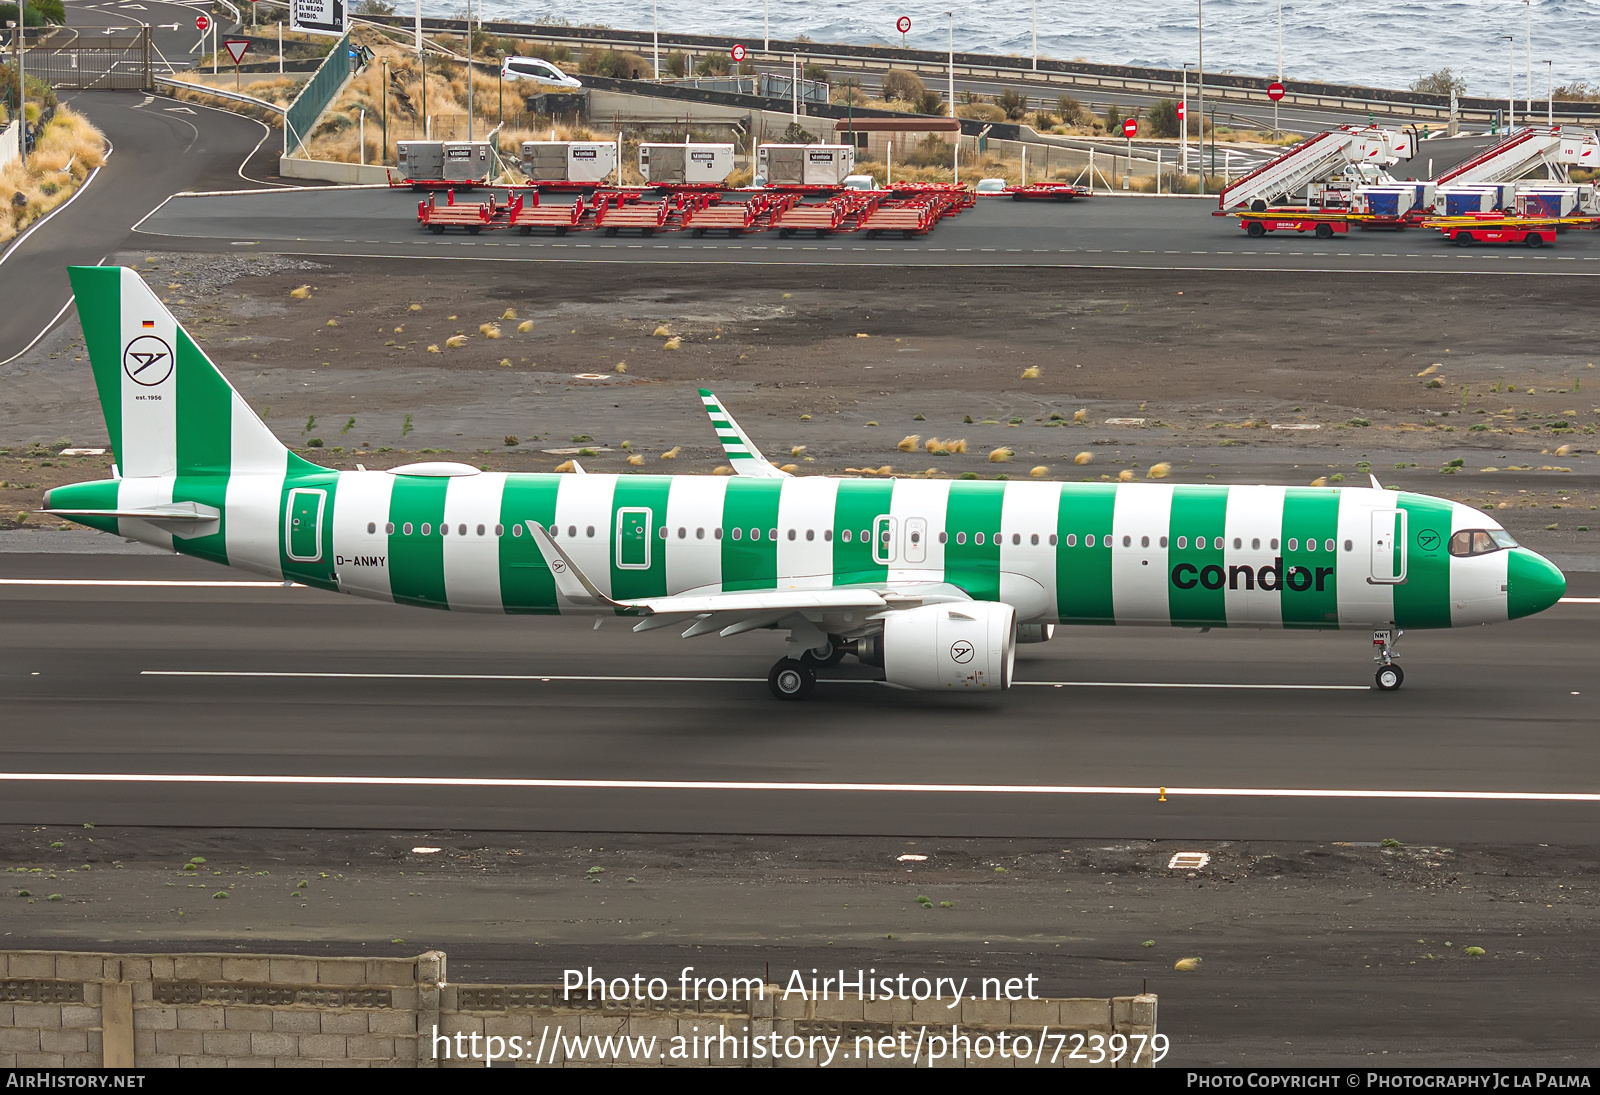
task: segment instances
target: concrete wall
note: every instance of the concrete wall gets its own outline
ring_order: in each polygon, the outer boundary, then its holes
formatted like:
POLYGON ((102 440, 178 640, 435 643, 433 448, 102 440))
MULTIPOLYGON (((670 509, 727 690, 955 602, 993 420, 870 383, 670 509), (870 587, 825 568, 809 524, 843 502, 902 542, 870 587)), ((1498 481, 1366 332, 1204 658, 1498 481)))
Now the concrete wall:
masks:
MULTIPOLYGON (((484 1067, 484 1050, 498 1044, 505 1063, 523 1066, 720 1064, 772 1068, 774 1060, 750 1054, 745 1038, 765 1038, 786 1046, 837 1037, 847 1051, 860 1039, 916 1041, 918 1029, 947 1033, 954 1024, 969 1038, 1039 1038, 1047 1027, 1051 1035, 1041 1065, 1059 1048, 1057 1068, 1091 1063, 1069 1058, 1074 1035, 1155 1035, 1157 1001, 1153 995, 1108 998, 962 1002, 952 1009, 943 1001, 783 1000, 778 986, 766 986, 764 998, 734 1003, 695 1002, 671 993, 662 1001, 631 1005, 579 998, 568 1001, 558 985, 451 985, 446 978, 446 955, 433 951, 408 959, 318 958, 277 955, 202 954, 178 955, 0 951, 0 1067, 484 1067), (683 1057, 695 1039, 725 1035, 719 1057, 683 1057), (593 1038, 647 1039, 655 1041, 605 1044, 593 1038)), ((913 1067, 910 1060, 839 1059, 837 1065, 913 1067)), ((815 1065, 807 1056, 776 1061, 778 1067, 815 1065)), ((1123 1061, 1120 1067, 1149 1067, 1148 1048, 1137 1061, 1123 1061)), ((989 1059, 969 1063, 1003 1067, 1017 1062, 989 1059)))
POLYGON ((21 130, 18 121, 13 121, 8 125, 0 130, 0 168, 3 168, 19 158, 20 154, 19 140, 21 130))
POLYGON ((380 166, 308 159, 299 157, 279 156, 279 175, 284 178, 325 181, 349 185, 354 184, 385 184, 388 180, 388 169, 380 166))

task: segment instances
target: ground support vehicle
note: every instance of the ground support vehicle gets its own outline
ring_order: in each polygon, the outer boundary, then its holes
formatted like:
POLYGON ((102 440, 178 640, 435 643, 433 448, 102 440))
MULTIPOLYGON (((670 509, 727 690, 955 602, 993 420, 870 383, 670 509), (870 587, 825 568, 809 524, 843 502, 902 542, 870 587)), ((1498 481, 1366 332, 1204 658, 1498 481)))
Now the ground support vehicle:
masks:
POLYGON ((1302 209, 1271 209, 1262 211, 1239 211, 1235 213, 1241 226, 1251 238, 1258 238, 1273 232, 1292 231, 1299 233, 1312 232, 1317 238, 1326 239, 1349 232, 1352 215, 1347 213, 1302 209))
POLYGON ((876 238, 886 231, 899 231, 903 239, 923 234, 935 227, 944 214, 938 197, 914 198, 891 199, 881 203, 862 218, 861 225, 869 239, 876 238))
POLYGON ((430 194, 429 198, 418 203, 418 222, 436 235, 442 235, 448 227, 461 227, 474 236, 484 229, 503 227, 504 206, 498 206, 493 196, 485 203, 455 203, 454 190, 446 191, 447 201, 442 207, 436 203, 437 194, 430 194))
POLYGON ((1423 226, 1439 230, 1446 240, 1461 246, 1480 244, 1523 245, 1534 248, 1555 243, 1558 232, 1570 228, 1594 229, 1600 222, 1600 218, 1584 217, 1518 217, 1499 214, 1480 214, 1457 217, 1442 217, 1425 221, 1423 226))
POLYGON ((1305 190, 1309 199, 1322 195, 1321 205, 1340 200, 1358 186, 1393 182, 1384 169, 1414 156, 1416 144, 1415 135, 1408 130, 1393 130, 1372 126, 1344 125, 1309 137, 1218 192, 1218 206, 1213 215, 1224 215, 1239 208, 1265 213, 1272 202, 1284 200, 1305 190), (1315 185, 1329 180, 1339 181, 1319 191, 1315 185))
POLYGON ((599 192, 594 196, 596 205, 596 226, 603 229, 605 236, 616 236, 622 228, 638 228, 643 236, 650 236, 666 226, 671 209, 670 199, 653 202, 642 201, 636 192, 599 192))
POLYGON ((748 231, 761 231, 771 228, 772 217, 798 203, 798 196, 791 194, 757 194, 744 201, 724 201, 718 200, 686 211, 683 218, 684 225, 696 238, 703 237, 708 230, 725 230, 730 239, 748 231))
POLYGON ((541 204, 538 190, 533 190, 529 202, 525 193, 518 193, 506 208, 506 227, 516 229, 524 236, 531 235, 533 228, 550 228, 558 237, 580 227, 589 208, 581 194, 571 204, 541 204))
POLYGON ((801 230, 812 230, 818 239, 839 231, 853 231, 860 227, 863 214, 876 207, 883 197, 879 192, 847 191, 838 194, 824 202, 810 205, 793 204, 774 215, 771 220, 771 226, 777 229, 781 238, 788 238, 801 230))
POLYGON ((1051 201, 1062 202, 1094 197, 1093 191, 1088 187, 1068 183, 1044 182, 1024 186, 1008 187, 999 193, 1009 196, 1013 201, 1051 201))

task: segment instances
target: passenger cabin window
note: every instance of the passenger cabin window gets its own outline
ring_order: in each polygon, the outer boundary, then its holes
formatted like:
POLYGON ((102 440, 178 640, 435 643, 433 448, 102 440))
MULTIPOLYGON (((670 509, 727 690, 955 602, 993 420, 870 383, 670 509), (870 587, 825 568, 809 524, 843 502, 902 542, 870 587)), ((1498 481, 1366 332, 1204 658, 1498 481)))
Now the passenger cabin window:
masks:
POLYGON ((376 522, 369 522, 367 526, 367 534, 375 534, 376 530, 376 522))

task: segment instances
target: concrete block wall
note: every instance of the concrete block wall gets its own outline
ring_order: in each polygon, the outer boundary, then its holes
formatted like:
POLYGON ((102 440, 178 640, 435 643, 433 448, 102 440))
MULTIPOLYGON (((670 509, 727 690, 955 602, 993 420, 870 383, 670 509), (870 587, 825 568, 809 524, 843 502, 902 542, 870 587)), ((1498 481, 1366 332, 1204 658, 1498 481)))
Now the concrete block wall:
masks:
MULTIPOLYGON (((645 1065, 816 1067, 812 1060, 759 1058, 748 1050, 684 1057, 671 1051, 699 1038, 773 1039, 784 1045, 834 1038, 848 1051, 859 1039, 909 1041, 956 1026, 970 1037, 1051 1039, 1040 1063, 1049 1066, 1052 1050, 1072 1049, 1074 1036, 1145 1035, 1139 1060, 1101 1061, 1101 1067, 1150 1067, 1148 1040, 1156 1031, 1155 996, 987 1001, 832 999, 784 999, 781 986, 768 985, 760 999, 720 1002, 670 998, 638 1005, 586 999, 565 1000, 558 985, 451 985, 441 951, 398 960, 227 954, 125 954, 0 950, 0 1067, 483 1067, 485 1049, 498 1044, 502 1064, 530 1067, 645 1065), (655 1039, 650 1054, 639 1041, 596 1042, 605 1039, 655 1039)), ((833 1067, 912 1067, 910 1060, 849 1057, 836 1059, 833 1067)), ((947 1066, 1022 1067, 1027 1061, 968 1059, 942 1062, 947 1066)), ((1094 1062, 1058 1051, 1055 1067, 1093 1066, 1094 1062)))

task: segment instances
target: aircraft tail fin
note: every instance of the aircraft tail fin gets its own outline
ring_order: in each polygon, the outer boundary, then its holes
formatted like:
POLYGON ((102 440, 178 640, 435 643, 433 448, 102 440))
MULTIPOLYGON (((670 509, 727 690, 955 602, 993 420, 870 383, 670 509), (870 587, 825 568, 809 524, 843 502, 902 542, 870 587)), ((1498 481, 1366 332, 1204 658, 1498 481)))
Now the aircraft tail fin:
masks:
POLYGON ((69 273, 112 448, 123 478, 177 475, 228 475, 237 473, 286 471, 292 463, 304 463, 279 442, 135 270, 123 267, 70 267, 69 273))
POLYGON ((744 476, 767 478, 789 477, 789 473, 771 464, 754 443, 725 409, 713 392, 700 388, 699 393, 706 411, 735 473, 744 476))

